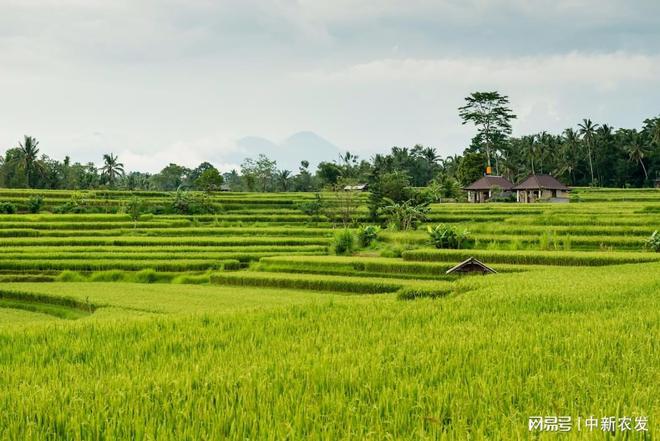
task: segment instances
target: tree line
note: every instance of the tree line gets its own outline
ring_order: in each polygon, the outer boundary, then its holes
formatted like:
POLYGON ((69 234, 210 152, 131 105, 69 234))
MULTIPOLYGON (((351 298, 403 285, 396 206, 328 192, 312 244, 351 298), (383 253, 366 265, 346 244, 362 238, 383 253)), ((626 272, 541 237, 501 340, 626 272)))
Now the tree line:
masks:
POLYGON ((392 147, 389 153, 377 154, 366 161, 348 151, 333 161, 320 162, 316 170, 311 170, 309 161, 303 160, 296 171, 277 168, 277 161, 264 155, 245 159, 240 168, 223 174, 210 163, 204 162, 194 169, 171 163, 158 173, 126 172, 118 157, 112 153, 103 155, 100 168, 93 163, 72 162, 68 156, 61 162, 40 153, 39 142, 29 135, 0 157, 0 186, 10 188, 61 189, 113 189, 173 191, 178 189, 211 191, 218 190, 271 192, 314 191, 358 183, 368 183, 374 191, 396 201, 405 187, 433 187, 445 197, 460 197, 460 188, 483 176, 487 166, 495 173, 516 182, 530 174, 551 174, 570 186, 637 187, 651 186, 660 175, 660 116, 644 120, 640 129, 618 128, 586 119, 558 134, 544 132, 516 137, 511 136, 511 121, 517 117, 510 107, 508 97, 497 92, 475 92, 466 98, 465 105, 457 109, 464 123, 475 126, 475 134, 469 146, 459 155, 441 157, 435 148, 418 145, 411 147, 392 147))

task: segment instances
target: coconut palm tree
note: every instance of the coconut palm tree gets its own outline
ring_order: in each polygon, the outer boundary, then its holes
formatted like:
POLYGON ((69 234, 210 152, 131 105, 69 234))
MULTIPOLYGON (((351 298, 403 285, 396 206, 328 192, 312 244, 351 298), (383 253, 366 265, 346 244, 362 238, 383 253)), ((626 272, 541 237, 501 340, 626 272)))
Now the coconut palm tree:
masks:
POLYGON ((561 145, 560 154, 558 160, 558 166, 556 171, 557 175, 569 174, 568 175, 571 185, 575 182, 574 175, 577 165, 577 160, 576 153, 579 148, 580 141, 578 133, 574 129, 570 128, 564 131, 563 136, 563 141, 561 145))
POLYGON ((594 139, 597 130, 599 125, 594 123, 589 119, 584 119, 582 123, 578 125, 580 134, 587 148, 589 164, 590 168, 591 182, 592 186, 594 185, 594 176, 592 156, 594 139))
POLYGON ((521 137, 523 150, 526 159, 529 160, 531 168, 531 174, 535 174, 535 159, 539 157, 540 151, 539 145, 536 136, 530 135, 521 137))
POLYGON ((639 134, 636 130, 631 130, 628 143, 625 147, 625 149, 628 154, 631 161, 635 163, 639 163, 641 165, 646 181, 648 178, 648 174, 643 160, 648 153, 648 152, 639 134))
POLYGON ((109 154, 104 154, 103 157, 104 164, 99 170, 103 179, 112 187, 115 183, 117 178, 124 175, 124 167, 123 163, 118 162, 118 157, 111 153, 109 154))
POLYGON ((35 176, 39 173, 44 173, 43 165, 38 160, 39 149, 38 146, 39 142, 33 137, 25 135, 22 144, 20 141, 18 147, 20 154, 18 161, 19 161, 18 165, 23 169, 25 173, 27 186, 31 189, 35 176))
POLYGON ((289 189, 291 182, 291 172, 288 170, 281 170, 277 172, 276 176, 279 186, 282 190, 282 191, 287 192, 289 189))

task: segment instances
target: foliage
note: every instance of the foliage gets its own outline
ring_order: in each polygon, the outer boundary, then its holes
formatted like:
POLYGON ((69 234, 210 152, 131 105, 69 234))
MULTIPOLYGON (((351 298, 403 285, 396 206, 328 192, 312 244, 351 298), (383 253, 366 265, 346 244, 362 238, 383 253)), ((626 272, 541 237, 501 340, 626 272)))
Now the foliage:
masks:
POLYGON ((84 193, 78 192, 73 192, 67 202, 61 205, 54 207, 54 212, 56 213, 63 214, 67 213, 78 214, 89 212, 88 201, 84 193))
POLYGON ((321 215, 325 208, 325 204, 323 199, 320 194, 321 193, 316 193, 313 200, 304 202, 298 205, 299 209, 306 215, 310 217, 310 221, 314 223, 320 221, 321 215))
POLYGON ((144 209, 144 203, 141 199, 136 196, 132 196, 128 201, 125 207, 125 211, 130 217, 134 224, 134 227, 137 228, 137 223, 144 209))
POLYGON ((358 238, 358 242, 361 247, 368 247, 377 240, 380 227, 373 225, 367 225, 365 226, 361 226, 358 230, 357 236, 358 238))
POLYGON ((13 214, 17 212, 17 208, 16 207, 13 203, 7 202, 0 202, 0 213, 5 214, 13 214))
POLYGON ((355 224, 357 220, 357 211, 361 201, 359 192, 348 190, 344 190, 344 187, 353 183, 351 181, 341 180, 339 184, 335 189, 331 203, 326 204, 323 210, 330 221, 336 224, 340 224, 347 228, 355 224))
POLYGON ((33 214, 39 213, 41 210, 43 206, 44 202, 43 196, 39 195, 33 195, 35 196, 31 196, 28 200, 28 211, 33 214))
POLYGON ((350 229, 345 228, 335 234, 333 245, 334 252, 338 255, 346 254, 350 254, 354 251, 355 245, 355 237, 353 233, 350 229))
POLYGON ((101 173, 101 178, 102 182, 107 184, 113 189, 117 180, 120 176, 124 176, 125 172, 123 163, 120 163, 117 156, 111 153, 109 154, 103 154, 103 166, 99 170, 101 173))
POLYGON ((659 230, 655 230, 650 237, 646 240, 645 245, 646 248, 656 252, 660 252, 660 235, 658 231, 659 230))
POLYGON ((181 214, 212 214, 216 212, 216 208, 213 202, 209 196, 205 194, 190 192, 182 190, 178 190, 175 194, 172 200, 172 208, 174 213, 181 214))
POLYGON ((427 203, 416 204, 411 201, 407 201, 400 203, 395 203, 389 199, 390 204, 382 208, 381 212, 386 219, 389 225, 394 226, 398 231, 414 230, 417 228, 418 224, 425 221, 428 213, 430 210, 427 203))
POLYGON ((215 191, 220 190, 224 180, 222 176, 216 168, 212 167, 202 172, 200 176, 194 181, 196 187, 205 191, 209 193, 215 191))
POLYGON ((460 230, 454 226, 445 224, 439 224, 434 227, 428 226, 427 230, 433 244, 436 248, 455 249, 467 248, 471 244, 470 234, 467 229, 460 230))
POLYGON ((276 188, 275 177, 277 172, 276 165, 276 161, 270 159, 261 153, 256 160, 247 157, 241 165, 241 174, 245 182, 245 186, 248 191, 258 191, 263 192, 272 191, 276 188))
POLYGON ((476 141, 479 146, 483 146, 486 156, 488 166, 492 165, 492 156, 507 135, 511 134, 512 130, 510 121, 517 117, 509 107, 509 101, 507 96, 503 95, 496 91, 488 92, 475 92, 465 98, 466 104, 458 109, 463 124, 472 123, 477 127, 477 132, 476 141))

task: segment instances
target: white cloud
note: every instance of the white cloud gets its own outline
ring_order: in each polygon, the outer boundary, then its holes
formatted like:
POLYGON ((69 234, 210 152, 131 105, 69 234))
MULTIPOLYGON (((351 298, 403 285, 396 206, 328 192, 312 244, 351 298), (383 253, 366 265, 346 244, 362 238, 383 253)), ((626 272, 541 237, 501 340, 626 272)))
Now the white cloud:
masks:
POLYGON ((1 0, 0 9, 0 148, 13 146, 24 133, 40 138, 43 151, 59 159, 68 154, 76 161, 100 160, 102 153, 117 152, 128 167, 156 171, 171 161, 193 166, 204 160, 220 164, 235 162, 236 140, 252 135, 277 140, 300 131, 313 131, 340 147, 366 155, 373 152, 418 143, 439 147, 444 154, 458 152, 470 141, 471 129, 460 124, 456 110, 468 92, 495 88, 508 95, 519 118, 515 126, 517 134, 541 130, 558 131, 587 117, 621 126, 639 125, 643 118, 657 114, 660 97, 660 29, 657 25, 660 3, 656 0, 443 0, 224 0, 1 0))

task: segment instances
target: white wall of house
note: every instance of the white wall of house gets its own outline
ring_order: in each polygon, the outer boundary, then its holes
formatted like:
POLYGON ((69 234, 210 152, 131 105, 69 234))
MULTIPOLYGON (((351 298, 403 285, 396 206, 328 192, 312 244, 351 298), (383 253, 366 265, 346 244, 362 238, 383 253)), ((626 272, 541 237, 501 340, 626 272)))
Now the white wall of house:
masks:
POLYGON ((569 192, 564 190, 551 190, 544 189, 540 190, 517 190, 517 202, 526 203, 531 203, 535 202, 539 200, 543 200, 553 202, 560 202, 569 199, 569 192))

